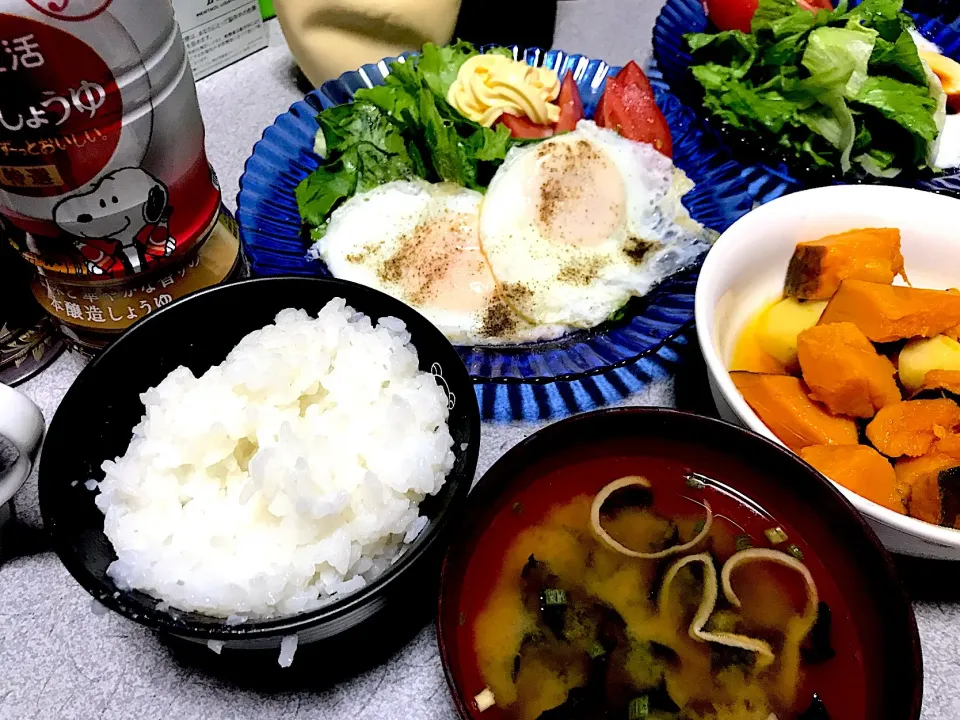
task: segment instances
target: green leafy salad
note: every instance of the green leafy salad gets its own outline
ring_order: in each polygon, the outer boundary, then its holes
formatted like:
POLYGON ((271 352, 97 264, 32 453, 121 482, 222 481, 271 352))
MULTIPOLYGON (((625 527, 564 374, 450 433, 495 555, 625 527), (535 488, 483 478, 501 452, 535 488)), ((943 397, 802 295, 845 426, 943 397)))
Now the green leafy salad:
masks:
MULTIPOLYGON (((463 116, 446 101, 447 93, 464 62, 479 53, 470 43, 458 42, 447 46, 425 45, 421 54, 393 64, 384 85, 356 91, 354 102, 325 109, 318 116, 317 153, 325 157, 320 167, 298 185, 296 195, 302 220, 310 227, 313 242, 323 237, 329 215, 341 202, 356 194, 395 180, 421 178, 431 182, 447 181, 465 187, 482 191, 512 146, 525 141, 512 138, 509 129, 503 125, 485 128, 463 116)), ((512 53, 503 47, 489 51, 512 57, 512 53)))
POLYGON ((811 12, 800 7, 795 0, 760 0, 749 35, 738 30, 685 36, 693 55, 692 73, 704 90, 704 105, 721 120, 739 130, 766 135, 784 149, 784 155, 821 168, 840 168, 843 173, 891 178, 900 173, 922 171, 932 167, 932 155, 945 118, 946 97, 940 82, 921 59, 911 33, 912 19, 902 11, 902 0, 865 0, 852 9, 842 0, 836 9, 811 12))

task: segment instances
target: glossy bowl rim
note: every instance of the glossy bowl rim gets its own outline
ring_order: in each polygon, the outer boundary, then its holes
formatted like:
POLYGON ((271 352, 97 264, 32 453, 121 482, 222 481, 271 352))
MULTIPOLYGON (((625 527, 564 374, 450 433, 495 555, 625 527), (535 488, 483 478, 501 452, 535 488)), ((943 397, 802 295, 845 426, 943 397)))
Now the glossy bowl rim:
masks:
MULTIPOLYGON (((72 540, 52 528, 49 496, 58 490, 41 478, 55 472, 45 443, 38 464, 39 505, 44 526, 58 559, 77 583, 96 601, 122 616, 148 628, 193 640, 254 641, 307 632, 318 626, 345 620, 344 626, 331 633, 332 637, 364 620, 349 622, 351 616, 379 603, 388 589, 394 586, 433 550, 438 542, 448 542, 451 525, 463 512, 476 471, 479 454, 481 421, 475 393, 466 394, 469 437, 468 446, 464 451, 465 465, 463 474, 453 477, 450 505, 445 512, 439 513, 422 543, 376 579, 357 591, 317 609, 298 614, 228 626, 223 618, 210 617, 221 621, 217 625, 199 626, 188 620, 178 624, 165 612, 159 612, 137 600, 121 603, 110 594, 102 597, 91 590, 92 574, 80 559, 64 551, 72 540)), ((242 292, 242 288, 257 284, 322 284, 340 287, 338 294, 350 303, 349 294, 357 288, 376 296, 377 302, 403 309, 397 316, 407 312, 421 317, 450 348, 451 356, 458 359, 455 372, 464 374, 458 384, 470 385, 467 371, 452 345, 436 328, 412 308, 376 290, 340 279, 286 276, 273 276, 248 279, 198 290, 144 317, 84 367, 65 395, 48 427, 47 439, 61 435, 60 427, 69 420, 59 409, 94 379, 102 358, 123 352, 125 339, 151 325, 151 319, 211 294, 226 291, 242 292)), ((120 590, 121 599, 127 594, 120 590)), ((452 481, 449 473, 446 482, 452 481)))
MULTIPOLYGON (((763 435, 724 420, 676 409, 651 406, 631 406, 606 408, 571 416, 547 425, 526 437, 497 459, 487 470, 471 491, 471 496, 475 498, 478 490, 496 487, 504 488, 515 482, 526 460, 537 457, 531 447, 554 434, 562 432, 572 425, 595 422, 607 418, 649 418, 651 422, 659 418, 674 422, 700 426, 706 433, 712 428, 739 435, 745 443, 753 443, 773 451, 783 462, 795 464, 838 501, 838 510, 847 515, 880 559, 886 582, 890 587, 892 601, 899 605, 902 617, 897 620, 897 627, 904 625, 910 641, 913 666, 917 672, 911 696, 909 720, 919 720, 924 690, 924 670, 919 632, 912 603, 900 578, 890 554, 865 519, 838 488, 797 455, 763 435)), ((462 546, 477 530, 481 510, 470 506, 462 519, 462 532, 452 539, 444 558, 441 570, 437 617, 435 627, 440 658, 449 693, 460 720, 473 720, 468 699, 461 693, 446 640, 447 630, 444 620, 445 601, 454 573, 462 577, 462 569, 454 570, 451 566, 454 554, 462 551, 462 546)))
MULTIPOLYGON (((710 377, 736 415, 752 431, 785 448, 784 444, 769 429, 749 406, 736 388, 714 342, 715 307, 713 299, 707 297, 708 292, 713 293, 713 285, 734 274, 729 264, 725 264, 725 251, 739 242, 736 232, 754 212, 772 212, 782 205, 806 202, 809 214, 817 214, 815 196, 829 193, 862 194, 904 194, 910 196, 921 194, 941 198, 935 202, 955 203, 960 212, 960 199, 950 196, 906 187, 862 184, 829 186, 804 189, 775 199, 755 209, 733 224, 716 242, 705 260, 695 294, 695 316, 698 340, 710 377)), ((898 513, 868 500, 827 478, 853 505, 859 512, 876 522, 934 545, 951 549, 960 549, 960 530, 940 526, 898 513)))

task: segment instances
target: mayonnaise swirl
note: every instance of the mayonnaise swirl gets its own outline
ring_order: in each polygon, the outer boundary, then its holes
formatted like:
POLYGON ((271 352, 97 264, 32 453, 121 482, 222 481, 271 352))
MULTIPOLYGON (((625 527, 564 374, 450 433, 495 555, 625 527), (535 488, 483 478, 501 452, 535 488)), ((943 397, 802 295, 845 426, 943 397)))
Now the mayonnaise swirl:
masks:
POLYGON ((559 80, 554 70, 529 66, 525 63, 502 55, 484 54, 471 57, 461 67, 448 92, 447 101, 463 115, 485 127, 490 127, 504 113, 526 117, 538 124, 547 125, 557 121, 560 111, 559 106, 551 102, 557 98, 560 88, 559 80))

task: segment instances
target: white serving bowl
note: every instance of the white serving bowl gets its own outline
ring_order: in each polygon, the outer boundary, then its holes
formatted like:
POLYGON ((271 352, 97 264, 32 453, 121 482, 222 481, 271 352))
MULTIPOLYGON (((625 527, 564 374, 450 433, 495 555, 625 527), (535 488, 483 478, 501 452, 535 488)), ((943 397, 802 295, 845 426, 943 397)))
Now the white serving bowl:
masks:
MULTIPOLYGON (((899 227, 907 272, 915 287, 943 289, 960 286, 960 200, 912 189, 870 185, 847 185, 812 189, 781 197, 750 212, 723 233, 705 260, 696 291, 695 312, 698 337, 708 370, 712 394, 722 417, 775 441, 780 442, 746 403, 729 376, 728 368, 739 333, 764 305, 781 296, 788 264, 797 243, 860 227, 899 227)), ((836 485, 866 518, 889 550, 910 555, 960 561, 960 530, 942 527, 895 513, 836 485)))

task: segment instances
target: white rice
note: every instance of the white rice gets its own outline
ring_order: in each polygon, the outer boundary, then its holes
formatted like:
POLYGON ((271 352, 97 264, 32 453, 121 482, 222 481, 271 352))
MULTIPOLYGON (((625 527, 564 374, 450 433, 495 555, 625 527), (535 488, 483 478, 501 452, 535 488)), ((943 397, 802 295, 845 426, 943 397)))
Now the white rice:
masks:
POLYGON ((292 665, 298 645, 298 635, 290 635, 282 638, 280 653, 278 657, 278 664, 283 668, 287 668, 292 665))
POLYGON ((416 350, 402 321, 384 317, 375 328, 369 319, 335 298, 313 320, 302 310, 283 310, 273 324, 245 336, 224 362, 197 378, 183 366, 141 396, 146 411, 124 456, 104 463, 97 504, 105 515, 104 531, 119 556, 107 572, 122 589, 140 589, 178 608, 236 620, 295 614, 317 608, 336 595, 358 590, 386 570, 428 523, 417 511, 421 499, 440 490, 454 462, 446 396, 433 375, 419 370, 416 350))

